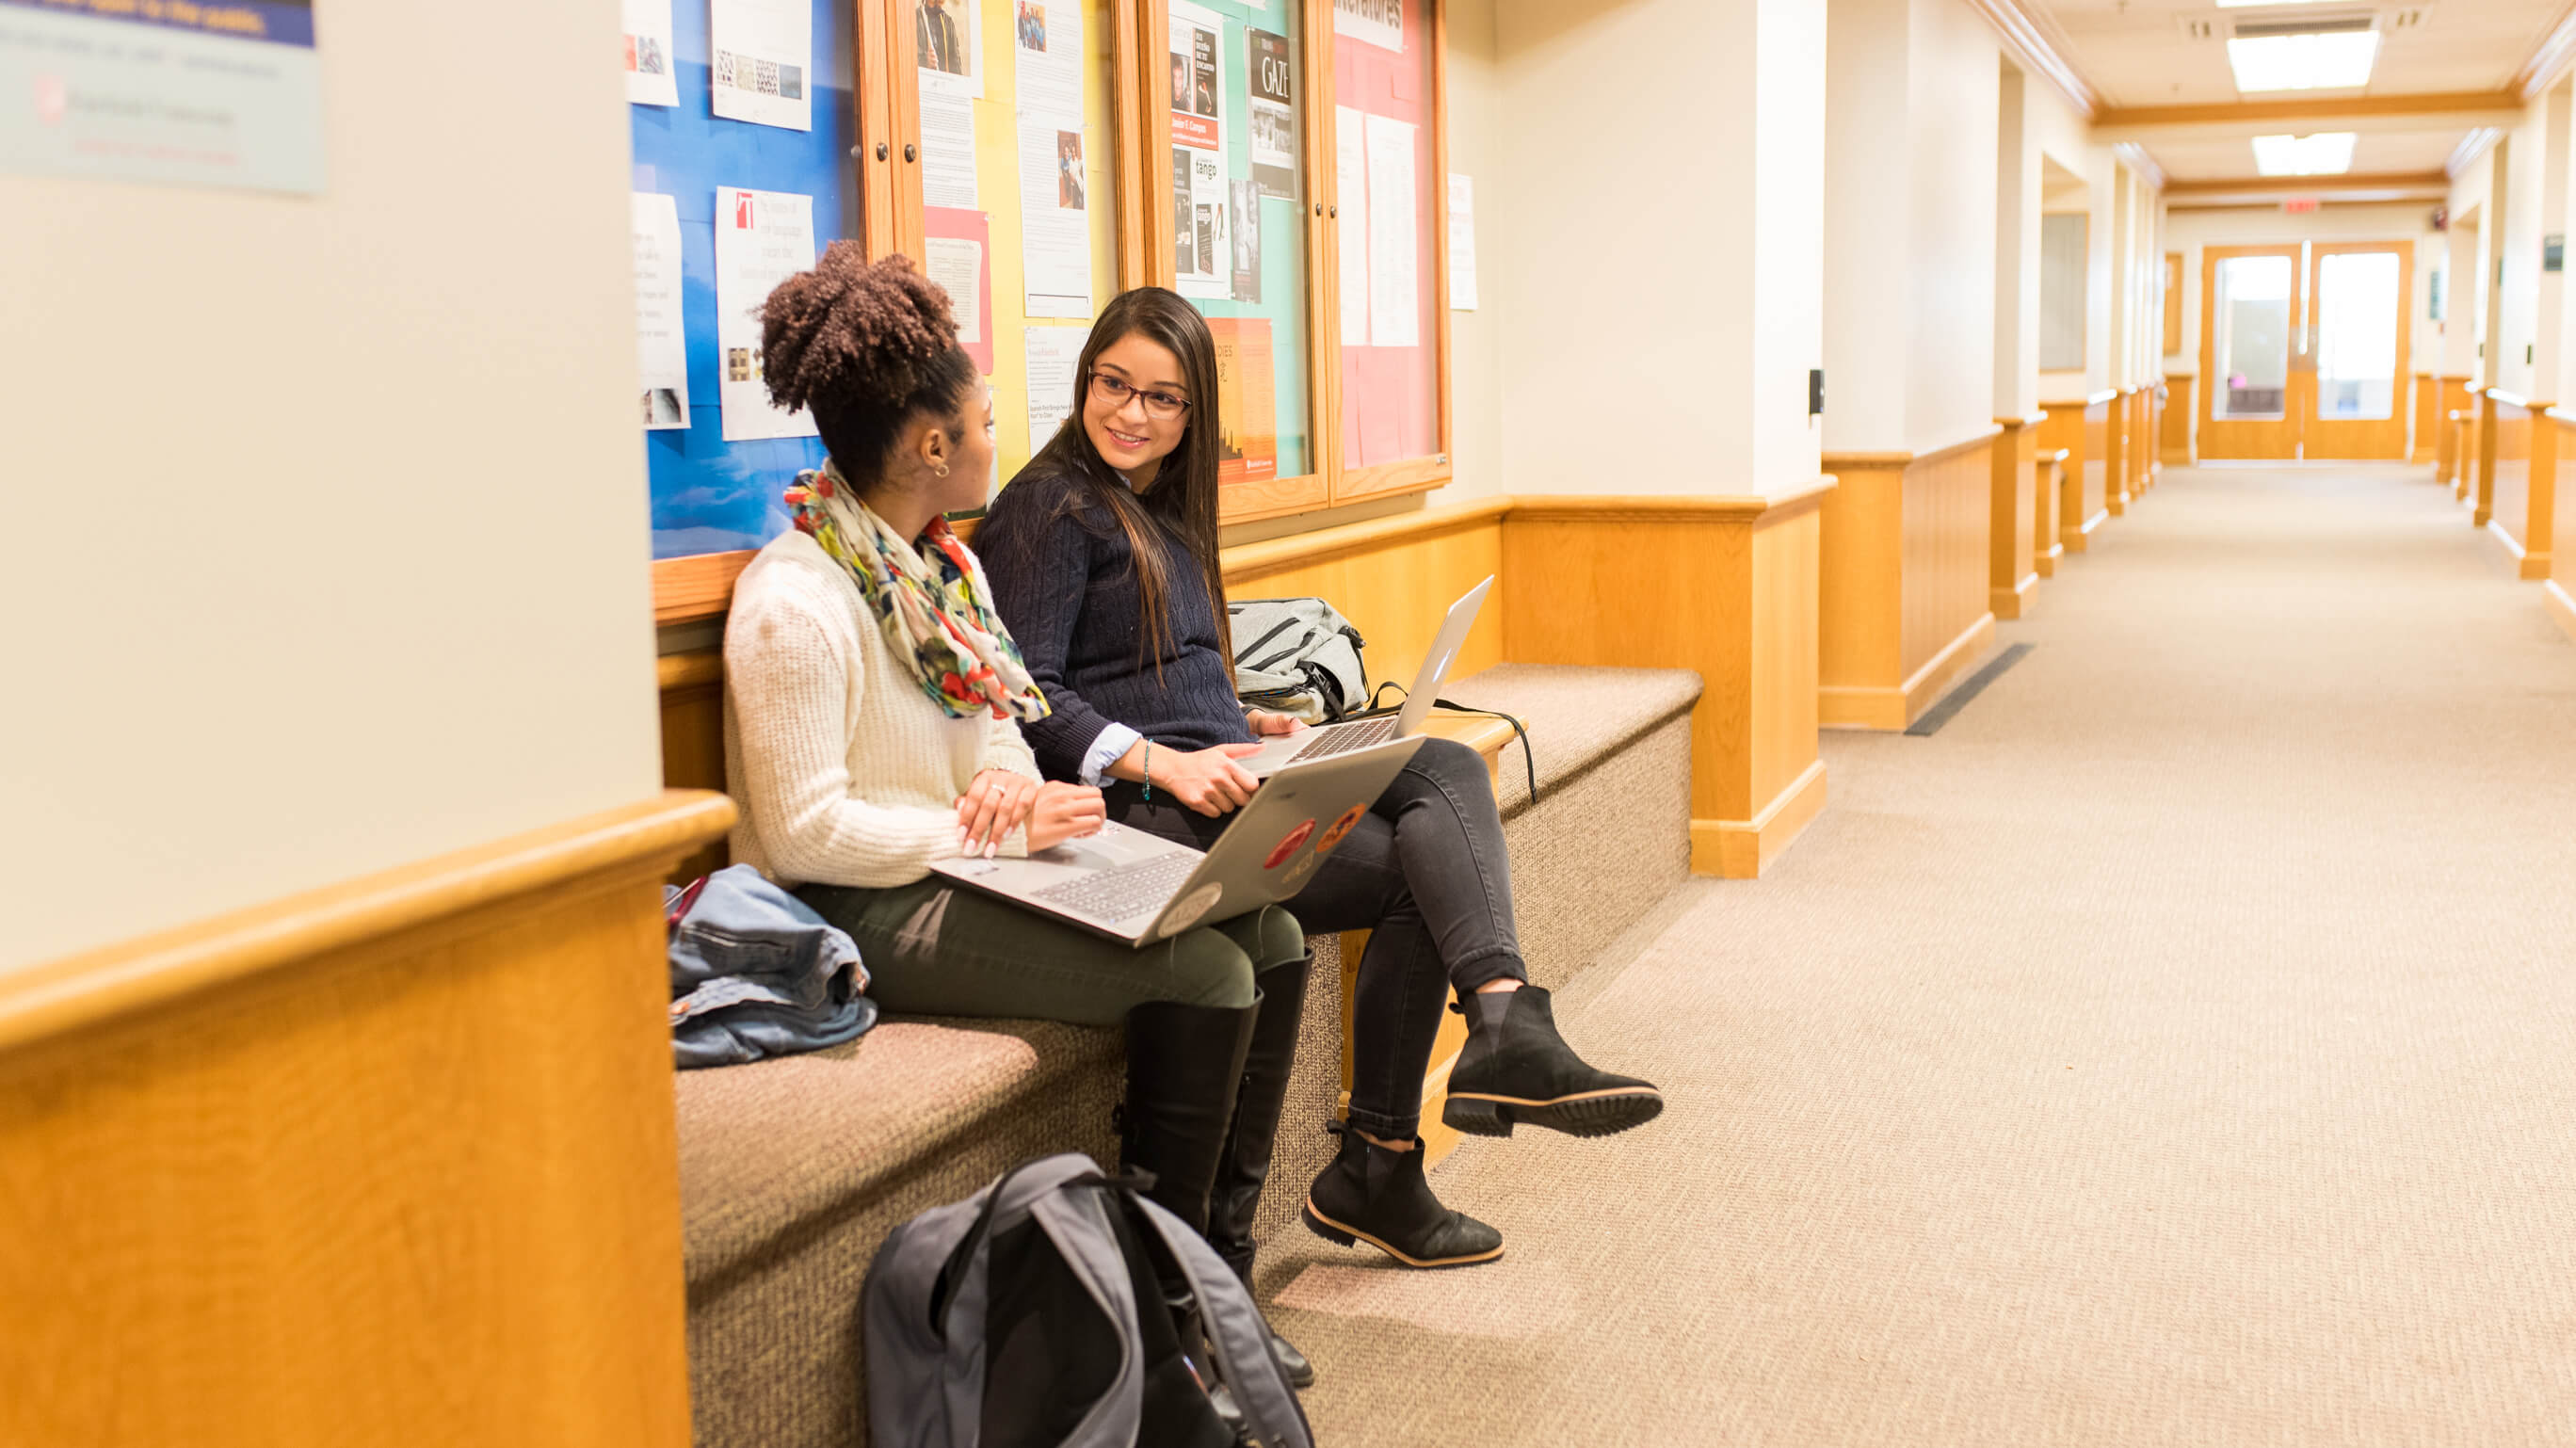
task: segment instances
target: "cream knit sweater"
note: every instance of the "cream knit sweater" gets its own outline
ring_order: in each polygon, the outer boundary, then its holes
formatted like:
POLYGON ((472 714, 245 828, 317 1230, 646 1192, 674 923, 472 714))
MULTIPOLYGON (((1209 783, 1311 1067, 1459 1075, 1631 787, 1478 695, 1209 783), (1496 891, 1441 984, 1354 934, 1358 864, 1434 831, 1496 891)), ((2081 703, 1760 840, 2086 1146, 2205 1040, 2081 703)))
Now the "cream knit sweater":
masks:
MULTIPOLYGON (((784 884, 818 883, 866 887, 895 887, 923 879, 932 860, 958 856, 955 802, 981 770, 1006 769, 1037 779, 1035 759, 1010 719, 952 718, 928 697, 881 631, 852 578, 808 537, 790 530, 765 546, 737 580, 724 645, 726 684, 724 719, 727 788, 742 811, 730 840, 733 858, 784 884)), ((1016 831, 1002 848, 1023 854, 1024 838, 1016 831)))

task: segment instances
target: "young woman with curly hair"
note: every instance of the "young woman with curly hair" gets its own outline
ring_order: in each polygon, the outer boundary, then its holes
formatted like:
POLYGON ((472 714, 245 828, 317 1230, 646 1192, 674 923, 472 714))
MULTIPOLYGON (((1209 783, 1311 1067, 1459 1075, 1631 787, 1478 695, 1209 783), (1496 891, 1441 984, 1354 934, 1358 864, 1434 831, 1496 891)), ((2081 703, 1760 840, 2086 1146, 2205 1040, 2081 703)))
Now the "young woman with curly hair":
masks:
MULTIPOLYGON (((1204 846, 1259 785, 1235 760, 1256 738, 1305 727, 1289 717, 1244 709, 1235 696, 1218 545, 1217 377, 1213 338, 1198 312, 1172 291, 1147 287, 1123 294, 1101 313, 1078 363, 1072 416, 993 505, 977 539, 992 564, 997 609, 1021 641, 1049 713, 1023 725, 1040 765, 1053 780, 1102 785, 1110 818, 1204 846)), ((1500 1255, 1500 1232, 1438 1203, 1425 1180, 1417 1147, 1421 1083, 1450 992, 1458 992, 1471 1033, 1450 1081, 1449 1126, 1507 1136, 1515 1122, 1590 1136, 1626 1130, 1658 1114, 1662 1099, 1651 1084, 1589 1067, 1557 1035, 1547 991, 1529 986, 1516 934, 1507 859, 1486 766, 1472 749, 1430 739, 1288 907, 1308 933, 1370 928, 1352 1005, 1353 1088, 1338 1158, 1312 1185, 1303 1213, 1310 1228, 1337 1241, 1365 1240, 1410 1267, 1460 1266, 1500 1255)), ((1250 1210, 1267 1166, 1305 981, 1285 971, 1266 977, 1227 1177, 1247 1189, 1237 1198, 1220 1182, 1208 1235, 1248 1271, 1250 1210)))
POLYGON ((1098 789, 1043 781, 1020 730, 1049 710, 991 600, 985 573, 942 516, 982 504, 993 451, 990 394, 957 342, 947 297, 900 256, 870 265, 857 245, 843 241, 771 294, 762 313, 765 377, 778 405, 810 410, 830 459, 787 492, 796 527, 765 546, 738 579, 725 637, 727 790, 742 808, 732 854, 785 884, 856 940, 871 977, 870 993, 889 1011, 1127 1024, 1128 1059, 1122 1157, 1156 1175, 1150 1196, 1203 1231, 1258 1007, 1257 981, 1304 968, 1304 938, 1286 912, 1267 907, 1141 950, 1113 943, 932 876, 930 862, 977 852, 1019 854, 1099 831, 1105 814, 1098 789))

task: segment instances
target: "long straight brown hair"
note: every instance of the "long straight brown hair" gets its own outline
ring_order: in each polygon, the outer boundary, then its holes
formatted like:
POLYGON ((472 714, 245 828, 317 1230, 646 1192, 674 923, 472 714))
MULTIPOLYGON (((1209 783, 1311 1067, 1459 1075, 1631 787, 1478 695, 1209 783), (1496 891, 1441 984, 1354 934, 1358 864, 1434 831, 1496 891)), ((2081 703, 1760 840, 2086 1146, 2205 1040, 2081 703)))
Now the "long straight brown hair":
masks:
POLYGON ((1081 496, 1109 510, 1126 536, 1137 573, 1140 602, 1140 644, 1159 667, 1170 650, 1170 579, 1159 535, 1166 532, 1182 541, 1199 568, 1229 668, 1232 661, 1231 635, 1219 554, 1218 494, 1218 378, 1213 337, 1200 313, 1176 293, 1161 287, 1142 287, 1118 295, 1100 314, 1079 357, 1070 415, 1032 462, 1050 464, 1082 485, 1081 496), (1190 404, 1183 436, 1147 488, 1131 491, 1095 448, 1083 420, 1093 365, 1103 349, 1138 333, 1169 350, 1179 361, 1190 404))

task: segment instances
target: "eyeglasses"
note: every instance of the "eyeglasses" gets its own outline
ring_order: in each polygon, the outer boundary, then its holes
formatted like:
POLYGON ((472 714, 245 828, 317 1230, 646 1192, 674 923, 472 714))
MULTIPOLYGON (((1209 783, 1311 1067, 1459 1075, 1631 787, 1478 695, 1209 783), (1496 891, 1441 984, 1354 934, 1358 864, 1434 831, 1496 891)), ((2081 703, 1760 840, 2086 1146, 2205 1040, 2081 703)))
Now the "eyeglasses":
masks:
POLYGON ((1089 374, 1091 384, 1095 392, 1115 408, 1124 406, 1131 396, 1141 398, 1147 415, 1152 418, 1166 420, 1178 416, 1190 406, 1188 400, 1164 391, 1139 389, 1120 378, 1096 371, 1089 374))

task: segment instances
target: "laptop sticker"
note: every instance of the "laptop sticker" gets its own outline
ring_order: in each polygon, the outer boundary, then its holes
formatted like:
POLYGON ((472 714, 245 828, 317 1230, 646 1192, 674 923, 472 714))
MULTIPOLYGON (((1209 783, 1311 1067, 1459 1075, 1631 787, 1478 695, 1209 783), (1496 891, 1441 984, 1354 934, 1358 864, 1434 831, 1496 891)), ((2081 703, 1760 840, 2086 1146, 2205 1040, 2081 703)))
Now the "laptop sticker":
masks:
POLYGON ((1302 888, 1307 878, 1313 874, 1323 858, 1320 852, 1310 852, 1300 857, 1290 866, 1282 877, 1285 886, 1292 891, 1302 888))
POLYGON ((1268 870, 1276 869, 1305 844, 1314 831, 1316 823, 1315 819, 1309 818, 1294 828, 1276 844, 1265 859, 1263 869, 1268 870))
POLYGON ((1192 927, 1217 903, 1222 894, 1222 885, 1216 881, 1204 884, 1172 905, 1167 911, 1159 932, 1164 937, 1175 935, 1192 927))
POLYGON ((1370 808, 1366 803, 1352 806, 1326 828, 1316 842, 1316 854, 1320 855, 1328 853, 1338 845, 1366 814, 1370 808))

